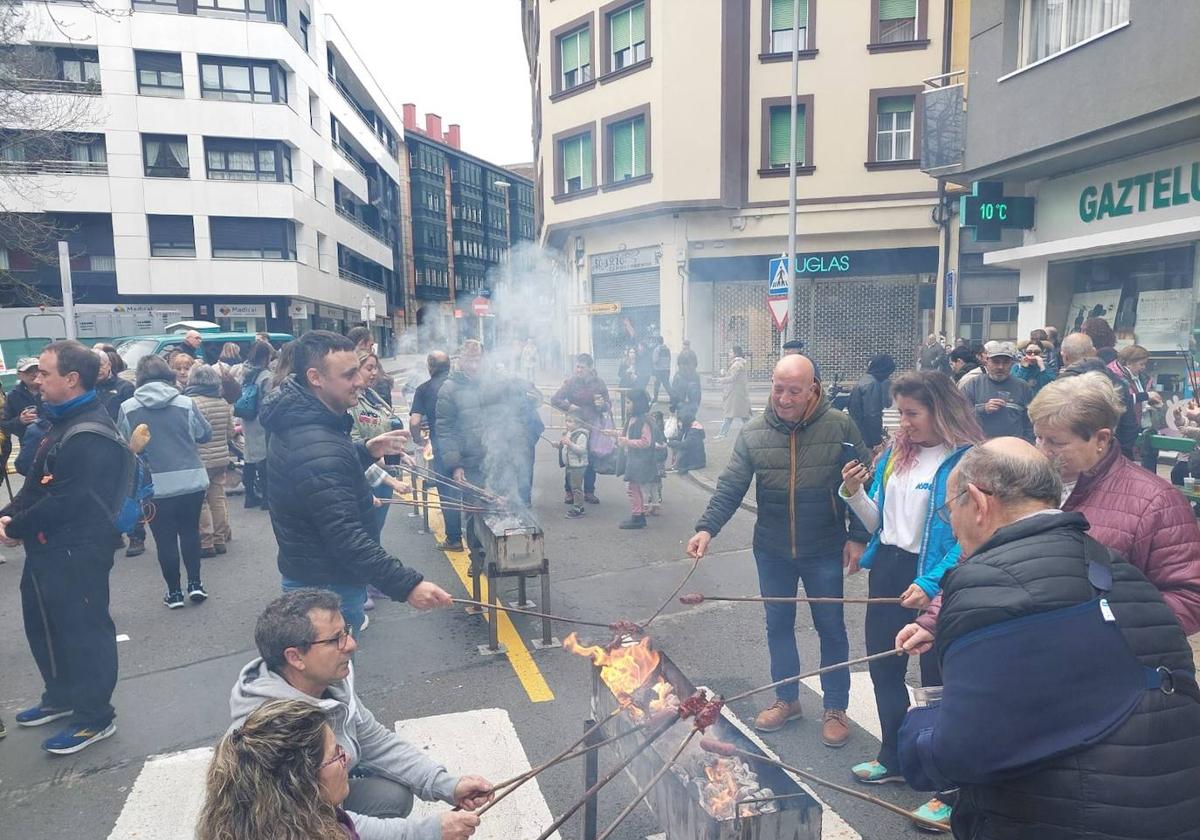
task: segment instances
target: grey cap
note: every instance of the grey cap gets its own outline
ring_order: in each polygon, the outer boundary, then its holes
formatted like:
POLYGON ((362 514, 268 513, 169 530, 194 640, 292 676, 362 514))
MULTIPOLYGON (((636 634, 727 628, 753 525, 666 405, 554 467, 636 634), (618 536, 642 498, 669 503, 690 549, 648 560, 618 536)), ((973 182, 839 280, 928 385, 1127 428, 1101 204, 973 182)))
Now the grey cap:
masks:
POLYGON ((26 356, 28 357, 22 357, 17 361, 16 370, 19 372, 25 372, 31 369, 37 369, 39 366, 39 359, 35 357, 26 356))
POLYGON ((999 341, 993 340, 985 343, 984 347, 984 351, 987 357, 1007 357, 1011 359, 1016 359, 1020 355, 1017 350, 1015 344, 1009 341, 999 341))

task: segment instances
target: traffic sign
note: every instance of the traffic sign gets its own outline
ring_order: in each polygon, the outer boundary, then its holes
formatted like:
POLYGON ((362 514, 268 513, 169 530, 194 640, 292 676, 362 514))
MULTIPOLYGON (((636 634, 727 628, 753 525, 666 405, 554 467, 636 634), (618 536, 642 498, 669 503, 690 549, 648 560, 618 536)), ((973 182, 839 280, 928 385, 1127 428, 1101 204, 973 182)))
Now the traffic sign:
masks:
POLYGON ((490 314, 490 300, 481 296, 477 296, 472 303, 472 308, 475 315, 482 317, 490 314))
POLYGON ((956 272, 952 270, 946 273, 945 280, 945 309, 954 309, 955 305, 955 292, 956 272))
POLYGON ((574 315, 609 315, 621 313, 621 304, 618 302, 601 303, 583 304, 573 305, 569 307, 569 314, 574 315))
POLYGON ((776 330, 782 332, 785 328, 787 323, 789 310, 788 301, 787 297, 768 297, 767 302, 776 330))
POLYGON ((769 282, 768 295, 773 296, 787 297, 789 291, 791 277, 789 261, 785 255, 769 261, 769 282))

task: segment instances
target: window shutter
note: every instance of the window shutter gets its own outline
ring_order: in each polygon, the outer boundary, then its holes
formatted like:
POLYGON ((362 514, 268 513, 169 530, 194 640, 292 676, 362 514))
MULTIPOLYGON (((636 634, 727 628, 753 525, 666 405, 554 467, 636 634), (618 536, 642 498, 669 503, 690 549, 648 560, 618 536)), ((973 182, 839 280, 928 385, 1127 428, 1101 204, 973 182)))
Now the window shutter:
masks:
POLYGON ((613 54, 631 47, 631 9, 612 15, 609 19, 611 47, 613 54))
POLYGON ((151 215, 147 217, 151 242, 177 244, 190 242, 194 245, 194 233, 193 220, 192 216, 158 215, 151 215))
POLYGON ((621 180, 634 174, 633 129, 634 122, 630 121, 616 125, 611 129, 612 159, 612 176, 614 180, 621 180))
POLYGON ((807 163, 805 159, 806 145, 806 108, 802 105, 798 105, 797 109, 796 124, 797 133, 796 138, 796 158, 798 166, 807 163))
POLYGON ((579 58, 577 67, 582 67, 591 63, 591 58, 590 51, 591 45, 589 28, 585 28, 576 33, 579 58))
POLYGON ((178 73, 182 72, 181 54, 150 52, 137 51, 136 56, 136 65, 139 70, 165 71, 178 73))
MULTIPOLYGON (((770 132, 769 163, 771 167, 787 165, 790 152, 790 106, 780 106, 770 109, 770 132)), ((803 105, 798 105, 796 122, 797 128, 797 164, 805 165, 806 112, 803 105)))
POLYGON ((579 33, 574 33, 570 35, 562 37, 560 41, 561 59, 561 70, 565 74, 577 69, 579 65, 579 58, 577 50, 577 46, 579 33))
MULTIPOLYGON (((795 26, 792 15, 793 9, 793 0, 772 0, 770 27, 772 31, 777 31, 785 29, 791 29, 795 26)), ((805 0, 804 5, 808 5, 805 0)))
POLYGON ((631 42, 636 45, 645 41, 645 8, 644 4, 639 4, 631 9, 631 42))
POLYGON ((645 118, 638 117, 632 124, 633 170, 634 177, 644 175, 648 170, 646 150, 647 151, 645 131, 646 131, 645 118))
POLYGON ((914 110, 914 101, 912 96, 901 96, 899 97, 885 97, 878 100, 878 113, 883 114, 910 113, 914 110))
POLYGON ((592 172, 593 168, 593 160, 592 139, 590 134, 585 134, 580 138, 581 150, 581 182, 584 188, 589 188, 593 186, 592 172))
POLYGON ((580 146, 581 138, 572 138, 561 142, 561 153, 563 161, 563 172, 564 180, 568 181, 581 175, 581 151, 580 146))
POLYGON ((916 18, 916 0, 879 0, 879 20, 884 21, 916 18))

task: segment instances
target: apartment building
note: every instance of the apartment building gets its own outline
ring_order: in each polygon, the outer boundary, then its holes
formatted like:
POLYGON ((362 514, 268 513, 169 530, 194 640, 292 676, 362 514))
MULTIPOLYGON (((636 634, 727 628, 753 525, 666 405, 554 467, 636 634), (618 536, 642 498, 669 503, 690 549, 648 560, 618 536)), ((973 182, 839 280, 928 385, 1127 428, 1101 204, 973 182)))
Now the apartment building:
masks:
MULTIPOLYGON (((787 250, 792 0, 718 0, 680 4, 663 0, 523 0, 522 10, 534 101, 534 129, 543 241, 561 255, 562 281, 570 287, 574 313, 618 308, 616 314, 571 314, 571 344, 612 365, 626 344, 658 331, 676 350, 687 337, 707 370, 718 370, 733 344, 749 350, 755 376, 766 377, 780 344, 766 304, 770 261, 787 250)), ((797 125, 799 330, 828 376, 858 377, 872 352, 891 351, 902 363, 913 356, 922 332, 932 327, 940 232, 931 217, 938 204, 938 183, 921 171, 923 80, 942 73, 945 17, 942 0, 801 0, 799 110, 797 125)))
MULTIPOLYGON (((1117 332, 1119 344, 1140 343, 1153 353, 1151 373, 1167 393, 1181 391, 1186 381, 1185 354, 1195 346, 1200 317, 1200 136, 1200 57, 1192 44, 1200 26, 1200 4, 1183 0, 971 0, 968 95, 960 163, 938 174, 971 190, 988 183, 1002 186, 1002 197, 1033 198, 1032 228, 1003 231, 1002 241, 973 246, 982 272, 1007 272, 1012 278, 1015 333, 1023 338, 1033 328, 1051 324, 1068 333, 1090 316, 1105 317, 1117 332)), ((974 235, 963 229, 964 255, 974 235)))
POLYGON ((443 130, 441 116, 428 112, 423 124, 418 124, 416 104, 402 105, 408 166, 411 225, 408 259, 409 296, 421 347, 445 347, 454 345, 460 337, 498 338, 487 325, 488 319, 475 313, 472 301, 481 296, 488 297, 498 269, 509 260, 511 246, 534 240, 534 183, 518 172, 471 155, 462 150, 462 127, 451 123, 443 130))
MULTIPOLYGON (((0 207, 54 221, 70 244, 76 302, 120 305, 127 309, 168 309, 237 330, 272 329, 298 334, 313 328, 343 330, 359 320, 364 302, 374 303, 376 335, 384 342, 403 325, 404 293, 400 204, 402 123, 335 20, 311 0, 100 0, 112 13, 68 2, 26 3, 22 50, 44 56, 40 78, 20 82, 21 89, 76 109, 66 146, 49 136, 40 144, 18 125, 0 127, 0 207)), ((0 268, 52 298, 59 296, 58 265, 44 264, 0 241, 0 268)))

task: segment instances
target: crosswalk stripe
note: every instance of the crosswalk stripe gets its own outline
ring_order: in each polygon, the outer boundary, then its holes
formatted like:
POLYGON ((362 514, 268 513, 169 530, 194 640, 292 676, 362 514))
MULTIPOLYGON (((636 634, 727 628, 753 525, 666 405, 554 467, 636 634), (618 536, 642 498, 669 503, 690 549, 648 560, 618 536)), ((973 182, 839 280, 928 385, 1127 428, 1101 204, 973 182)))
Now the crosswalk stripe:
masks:
MULTIPOLYGON (((847 713, 851 720, 879 740, 881 739, 881 729, 874 694, 873 683, 868 672, 852 672, 849 704, 847 713)), ((819 695, 823 695, 819 677, 810 677, 801 682, 819 695)), ((911 704, 912 696, 912 689, 909 685, 908 690, 911 704)))
POLYGON ((178 840, 191 837, 204 800, 206 774, 213 752, 213 748, 200 748, 187 751, 150 757, 145 763, 135 782, 108 840, 178 840))
MULTIPOLYGON (((396 732, 407 741, 422 749, 446 766, 450 773, 482 775, 494 783, 523 773, 531 767, 518 735, 507 712, 501 709, 483 709, 396 722, 396 732)), ((513 840, 536 836, 554 820, 535 778, 522 786, 486 814, 473 837, 477 840, 513 840)), ((414 816, 445 811, 445 804, 418 802, 414 806, 414 816)), ((550 837, 560 840, 560 835, 556 832, 550 837)))

